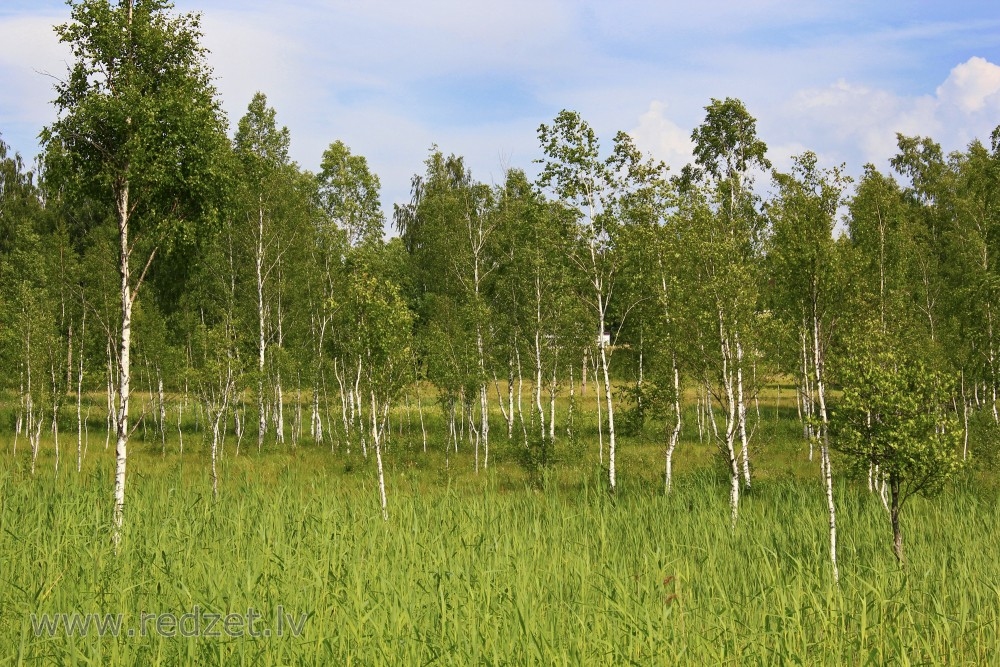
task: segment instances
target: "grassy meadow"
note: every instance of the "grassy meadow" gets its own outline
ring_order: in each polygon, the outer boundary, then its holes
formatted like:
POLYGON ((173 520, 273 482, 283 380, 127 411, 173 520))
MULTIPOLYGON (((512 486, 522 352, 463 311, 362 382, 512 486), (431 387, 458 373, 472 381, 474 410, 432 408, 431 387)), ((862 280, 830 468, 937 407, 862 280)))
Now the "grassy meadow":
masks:
POLYGON ((507 442, 499 414, 493 425, 490 469, 476 474, 469 444, 446 457, 438 408, 426 407, 429 452, 424 453, 416 410, 397 409, 385 459, 390 520, 381 520, 373 457, 304 441, 295 448, 268 443, 259 455, 251 432, 236 457, 232 432, 225 443, 218 501, 212 500, 208 453, 200 433, 185 422, 185 452, 180 456, 176 429, 169 431, 165 457, 157 434, 138 428, 130 451, 124 538, 116 556, 109 538, 114 460, 96 420, 90 424, 88 453, 80 474, 75 467, 76 438, 67 407, 59 474, 55 474, 52 438, 45 439, 34 478, 23 437, 14 456, 9 428, 0 443, 0 664, 134 665, 471 664, 989 665, 1000 657, 1000 515, 996 472, 972 465, 940 496, 906 505, 903 521, 908 563, 904 570, 894 560, 887 512, 862 480, 837 479, 841 582, 833 585, 828 555, 826 506, 817 462, 810 462, 793 409, 765 395, 754 443, 755 487, 742 497, 739 524, 730 528, 727 479, 712 443, 699 441, 692 407, 675 458, 675 487, 669 495, 663 492, 663 426, 654 421, 619 442, 619 492, 610 497, 600 462, 593 405, 578 404, 574 438, 561 435, 544 461, 507 442), (118 635, 37 628, 42 614, 121 614, 118 635), (262 617, 242 636, 183 636, 196 615, 244 615, 251 608, 262 617), (192 615, 188 623, 154 632, 146 614, 192 615))

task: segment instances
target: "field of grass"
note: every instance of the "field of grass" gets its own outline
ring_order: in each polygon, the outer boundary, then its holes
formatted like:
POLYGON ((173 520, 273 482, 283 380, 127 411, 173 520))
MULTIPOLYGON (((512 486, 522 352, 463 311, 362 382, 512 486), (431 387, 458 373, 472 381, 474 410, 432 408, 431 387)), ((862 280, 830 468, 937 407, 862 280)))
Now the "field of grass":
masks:
POLYGON ((772 403, 755 438, 757 483, 743 499, 738 527, 729 527, 728 484, 710 444, 699 444, 692 418, 678 451, 674 492, 663 494, 661 433, 653 427, 621 441, 618 494, 609 497, 598 457, 595 431, 581 418, 577 440, 560 439, 549 466, 527 460, 495 424, 491 469, 476 475, 468 447, 445 460, 434 423, 429 453, 423 453, 418 425, 393 436, 386 457, 390 520, 381 519, 373 463, 356 451, 331 453, 328 445, 252 448, 234 458, 231 436, 222 462, 219 500, 212 502, 207 455, 196 433, 186 434, 183 458, 173 437, 163 458, 158 440, 138 438, 130 453, 125 532, 118 556, 109 540, 113 457, 93 431, 83 472, 75 471, 75 436, 63 434, 63 466, 56 476, 49 442, 32 478, 23 439, 13 459, 10 436, 0 436, 0 484, 0 664, 190 665, 351 664, 693 664, 776 665, 993 664, 1000 652, 1000 506, 994 475, 971 469, 937 499, 915 499, 903 514, 908 566, 901 570, 892 555, 887 513, 863 483, 838 479, 841 583, 833 586, 827 552, 827 515, 816 462, 810 464, 792 412, 775 413, 772 403), (36 629, 42 614, 121 614, 119 636, 36 629), (245 617, 249 608, 260 614, 252 636, 187 636, 210 615, 245 617), (157 632, 149 614, 191 615, 157 632))

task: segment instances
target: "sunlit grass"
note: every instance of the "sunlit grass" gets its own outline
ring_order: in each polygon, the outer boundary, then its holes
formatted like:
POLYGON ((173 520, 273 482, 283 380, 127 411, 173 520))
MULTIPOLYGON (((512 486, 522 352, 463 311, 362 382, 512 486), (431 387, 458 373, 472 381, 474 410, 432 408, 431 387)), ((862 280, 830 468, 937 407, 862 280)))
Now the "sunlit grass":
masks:
POLYGON ((811 463, 788 405, 764 407, 754 439, 757 484, 743 499, 737 529, 730 529, 726 478, 717 463, 714 445, 699 442, 692 415, 677 453, 675 490, 662 494, 662 426, 652 425, 621 442, 619 493, 609 497, 596 446, 596 424, 578 423, 576 441, 560 435, 551 466, 525 467, 519 442, 509 443, 497 419, 490 471, 475 473, 468 445, 445 459, 439 417, 427 411, 432 438, 424 455, 418 423, 396 422, 387 457, 390 521, 381 520, 372 464, 354 447, 300 443, 296 449, 268 444, 262 456, 245 440, 239 458, 230 432, 222 464, 220 498, 213 504, 205 450, 193 428, 179 457, 174 433, 163 458, 157 440, 137 438, 131 450, 124 541, 116 557, 109 538, 113 457, 93 431, 83 473, 75 471, 75 436, 63 434, 63 466, 56 477, 48 439, 32 479, 23 440, 16 459, 4 456, 0 472, 0 662, 33 664, 723 664, 746 665, 989 664, 1000 651, 1000 510, 992 477, 970 473, 937 499, 913 501, 904 515, 908 568, 900 569, 891 553, 887 514, 863 484, 838 480, 841 585, 832 585, 827 549, 827 516, 816 462, 811 463), (272 628, 278 605, 290 614, 309 613, 301 636, 242 638, 34 636, 29 615, 75 611, 124 614, 124 628, 136 627, 140 613, 245 612, 250 606, 263 615, 261 627, 272 628))

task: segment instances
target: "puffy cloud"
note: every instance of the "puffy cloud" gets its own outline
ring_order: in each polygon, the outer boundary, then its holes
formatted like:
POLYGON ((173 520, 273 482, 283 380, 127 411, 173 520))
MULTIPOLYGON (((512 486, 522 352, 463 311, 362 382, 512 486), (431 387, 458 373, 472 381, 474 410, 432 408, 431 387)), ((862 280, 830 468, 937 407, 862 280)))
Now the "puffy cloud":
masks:
POLYGON ((953 104, 962 110, 970 113, 982 111, 988 107, 994 111, 1000 109, 1000 67, 977 56, 953 68, 948 78, 936 91, 938 99, 944 104, 953 104))
POLYGON ((864 161, 880 163, 896 152, 896 134, 930 136, 948 150, 962 149, 973 139, 987 137, 1000 117, 1000 67, 980 57, 973 57, 953 68, 934 94, 906 96, 882 89, 841 80, 825 88, 800 90, 791 96, 780 112, 786 126, 808 144, 811 138, 818 151, 830 151, 838 161, 846 159, 852 168, 858 156, 864 161))
POLYGON ((666 115, 667 104, 654 99, 649 105, 648 110, 639 117, 637 126, 629 132, 639 148, 650 153, 670 166, 672 171, 676 171, 692 161, 693 144, 690 138, 691 130, 682 128, 666 115))

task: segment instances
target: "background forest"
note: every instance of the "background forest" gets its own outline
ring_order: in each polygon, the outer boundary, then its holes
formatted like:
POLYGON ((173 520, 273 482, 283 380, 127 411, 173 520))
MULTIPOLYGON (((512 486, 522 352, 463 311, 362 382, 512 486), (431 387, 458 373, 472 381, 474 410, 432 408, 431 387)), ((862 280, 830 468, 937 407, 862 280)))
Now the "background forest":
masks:
POLYGON ((695 162, 676 174, 639 151, 624 131, 603 142, 579 114, 566 110, 538 129, 537 179, 511 167, 500 184, 479 182, 460 157, 433 147, 411 181, 411 202, 383 212, 378 176, 340 140, 326 147, 318 174, 289 160, 289 133, 261 93, 232 128, 222 113, 201 51, 198 16, 176 15, 160 0, 116 4, 85 0, 57 31, 75 58, 54 91, 58 120, 42 130, 43 152, 33 169, 0 142, 0 403, 2 551, 7 564, 0 622, 14 655, 127 662, 209 660, 316 662, 352 655, 380 655, 379 661, 448 660, 683 661, 682 655, 765 661, 774 654, 843 665, 885 661, 978 662, 997 649, 996 459, 1000 338, 994 321, 1000 290, 1000 131, 947 156, 933 138, 900 136, 891 174, 868 165, 856 182, 804 151, 786 174, 773 169, 751 113, 738 99, 710 100, 693 135, 695 162), (106 638, 32 640, 25 610, 126 609, 231 600, 261 604, 298 602, 311 615, 305 641, 255 649, 204 640, 180 648, 160 636, 136 646, 106 638), (93 564, 95 580, 73 588, 62 576, 93 564), (919 501, 911 519, 901 511, 912 497, 938 493, 954 480, 943 500, 919 501), (203 541, 212 559, 185 552, 185 543, 203 541), (452 557, 470 561, 421 571, 422 564, 452 557), (492 555, 469 550, 476 539, 494 544, 492 555), (915 556, 904 548, 904 527, 914 532, 915 556), (378 523, 352 517, 373 507, 378 523), (187 581, 175 599, 160 590, 187 581))

